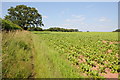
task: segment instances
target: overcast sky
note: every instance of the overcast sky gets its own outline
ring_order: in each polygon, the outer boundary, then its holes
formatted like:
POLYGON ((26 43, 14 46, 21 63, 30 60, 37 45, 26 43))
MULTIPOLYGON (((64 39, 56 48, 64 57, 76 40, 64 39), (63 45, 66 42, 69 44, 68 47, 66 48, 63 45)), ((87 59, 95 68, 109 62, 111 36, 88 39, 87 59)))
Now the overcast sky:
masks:
POLYGON ((2 5, 2 19, 7 13, 7 8, 8 10, 11 6, 15 7, 17 5, 26 5, 30 7, 35 7, 43 17, 43 23, 45 24, 44 28, 55 27, 72 28, 79 29, 81 31, 94 31, 107 32, 112 31, 118 28, 118 3, 116 2, 3 2, 2 5))

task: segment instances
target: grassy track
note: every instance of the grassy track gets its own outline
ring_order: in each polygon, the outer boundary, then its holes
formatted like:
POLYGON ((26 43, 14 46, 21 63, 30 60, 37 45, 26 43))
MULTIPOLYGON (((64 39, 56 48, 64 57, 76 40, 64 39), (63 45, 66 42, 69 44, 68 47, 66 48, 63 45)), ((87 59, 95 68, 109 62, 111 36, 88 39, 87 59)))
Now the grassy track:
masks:
POLYGON ((76 69, 72 68, 70 64, 67 62, 65 62, 64 58, 59 55, 59 53, 54 50, 47 45, 46 46, 46 42, 42 39, 40 38, 42 37, 37 34, 34 34, 33 37, 34 40, 33 40, 35 48, 35 54, 36 52, 34 59, 35 63, 34 61, 35 67, 35 73, 36 73, 35 77, 38 78, 69 78, 80 77, 80 73, 77 72, 76 69))

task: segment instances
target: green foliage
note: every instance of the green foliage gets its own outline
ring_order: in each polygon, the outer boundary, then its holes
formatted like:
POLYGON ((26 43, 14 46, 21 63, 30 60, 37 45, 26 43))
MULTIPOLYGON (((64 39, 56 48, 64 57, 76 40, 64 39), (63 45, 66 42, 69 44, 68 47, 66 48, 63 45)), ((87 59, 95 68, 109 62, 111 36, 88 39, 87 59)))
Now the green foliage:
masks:
POLYGON ((78 29, 68 29, 56 27, 54 27, 52 28, 47 29, 44 31, 51 31, 64 32, 78 32, 78 29))
POLYGON ((27 7, 26 5, 17 5, 16 7, 12 7, 8 9, 8 15, 5 16, 5 19, 9 20, 16 24, 20 26, 24 29, 26 27, 30 27, 35 26, 33 27, 40 26, 44 26, 42 22, 42 15, 38 13, 38 12, 35 8, 31 7, 27 7))
POLYGON ((118 30, 116 30, 112 32, 120 32, 120 29, 116 29, 118 30))
POLYGON ((43 29, 39 27, 30 27, 26 30, 33 31, 43 31, 43 29))
POLYGON ((15 24, 10 21, 2 19, 0 19, 1 22, 2 20, 2 30, 8 30, 6 31, 13 30, 21 30, 23 29, 19 26, 15 24))
POLYGON ((33 67, 32 63, 33 64, 32 60, 33 52, 33 50, 34 52, 31 38, 31 34, 29 32, 23 31, 9 32, 7 33, 3 31, 2 34, 2 77, 5 78, 27 78, 32 76, 33 71, 33 67))

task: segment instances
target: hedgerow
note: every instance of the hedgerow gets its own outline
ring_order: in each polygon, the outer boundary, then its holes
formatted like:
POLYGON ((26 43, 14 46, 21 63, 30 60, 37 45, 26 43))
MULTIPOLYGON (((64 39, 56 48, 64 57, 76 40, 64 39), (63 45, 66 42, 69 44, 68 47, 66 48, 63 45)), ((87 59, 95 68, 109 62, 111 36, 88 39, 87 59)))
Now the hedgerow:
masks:
POLYGON ((15 24, 8 20, 0 19, 0 20, 2 24, 2 30, 8 30, 6 31, 13 30, 21 30, 23 29, 19 26, 15 24))

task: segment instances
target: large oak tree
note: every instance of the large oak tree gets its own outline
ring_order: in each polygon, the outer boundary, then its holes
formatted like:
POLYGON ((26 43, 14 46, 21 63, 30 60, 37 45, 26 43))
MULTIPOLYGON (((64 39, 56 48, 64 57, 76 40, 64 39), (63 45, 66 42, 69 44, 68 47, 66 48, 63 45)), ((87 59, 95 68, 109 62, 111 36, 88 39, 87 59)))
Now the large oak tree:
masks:
POLYGON ((17 5, 16 7, 12 7, 8 9, 8 15, 5 16, 5 19, 9 20, 16 24, 20 26, 24 29, 28 28, 29 27, 37 27, 44 26, 44 24, 42 22, 42 15, 38 13, 38 12, 35 8, 31 7, 27 7, 26 5, 17 5))

